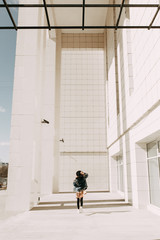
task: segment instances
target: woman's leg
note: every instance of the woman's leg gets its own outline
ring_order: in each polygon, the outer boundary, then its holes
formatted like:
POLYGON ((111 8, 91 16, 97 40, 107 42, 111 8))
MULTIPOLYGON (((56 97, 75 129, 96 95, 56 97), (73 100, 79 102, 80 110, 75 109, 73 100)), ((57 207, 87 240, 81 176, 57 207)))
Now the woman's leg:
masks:
POLYGON ((79 210, 79 200, 81 199, 77 198, 77 207, 79 210))
POLYGON ((83 207, 83 196, 81 199, 81 207, 83 207))

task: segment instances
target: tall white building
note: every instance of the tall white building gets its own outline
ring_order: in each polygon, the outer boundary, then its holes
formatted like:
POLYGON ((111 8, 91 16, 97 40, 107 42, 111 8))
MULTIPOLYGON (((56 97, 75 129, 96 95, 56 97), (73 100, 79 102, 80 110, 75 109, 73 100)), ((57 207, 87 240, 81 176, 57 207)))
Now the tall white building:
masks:
MULTIPOLYGON (((85 8, 85 26, 120 26, 124 28, 88 29, 54 29, 50 30, 44 29, 18 29, 17 40, 11 131, 11 141, 8 186, 6 201, 6 210, 16 211, 27 210, 34 206, 42 195, 60 192, 73 192, 72 184, 76 170, 81 169, 89 173, 88 191, 105 191, 118 192, 136 208, 149 208, 156 212, 160 212, 160 96, 160 55, 159 51, 160 39, 160 30, 155 26, 160 26, 160 17, 157 8, 160 0, 155 0, 151 3, 157 6, 151 7, 109 7, 85 8), (125 26, 149 26, 150 30, 141 28, 125 28, 125 26), (120 17, 118 24, 116 20, 120 17), (45 123, 44 119, 50 123, 45 123)), ((48 8, 48 12, 51 26, 81 26, 82 14, 82 8, 48 8)), ((46 16, 43 8, 19 8, 18 26, 47 26, 46 16)), ((121 1, 91 0, 86 0, 86 4, 94 3, 105 4, 121 4, 121 1)), ((37 0, 32 1, 26 0, 25 3, 42 4, 37 0)), ((53 1, 47 0, 47 4, 54 3, 65 3, 57 0, 53 1)), ((82 4, 82 1, 70 1, 66 3, 82 4)), ((140 2, 130 0, 125 4, 134 4, 140 2)), ((141 4, 151 4, 150 2, 141 0, 141 4)))

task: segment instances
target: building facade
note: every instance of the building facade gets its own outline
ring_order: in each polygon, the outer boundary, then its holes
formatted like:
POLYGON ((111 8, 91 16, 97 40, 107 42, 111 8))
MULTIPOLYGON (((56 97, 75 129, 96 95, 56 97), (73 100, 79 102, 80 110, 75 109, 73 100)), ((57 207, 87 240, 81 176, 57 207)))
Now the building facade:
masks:
MULTIPOLYGON (((29 210, 36 204, 40 196, 60 192, 73 192, 72 185, 76 170, 81 169, 89 173, 89 191, 103 191, 118 192, 136 208, 149 208, 158 213, 160 206, 160 129, 159 125, 160 119, 160 56, 159 51, 160 33, 158 29, 108 29, 90 31, 32 30, 18 31, 16 57, 12 116, 11 131, 11 141, 8 186, 6 201, 6 209, 13 211, 29 210), (44 119, 50 123, 48 125, 44 119)), ((134 8, 124 8, 120 22, 122 26, 149 24, 156 9, 142 8, 138 11, 134 8)), ((42 25, 46 23, 45 13, 40 9, 29 9, 27 13, 31 22, 38 25, 42 25)), ((105 18, 98 20, 107 25, 114 25, 118 16, 118 9, 109 9, 105 18)), ((22 8, 19 12, 19 24, 24 25, 27 20, 23 17, 27 10, 22 8)), ((53 22, 57 16, 54 12, 50 12, 53 22)), ((160 19, 158 14, 154 26, 159 25, 160 19)), ((35 0, 35 4, 40 2, 35 0)))

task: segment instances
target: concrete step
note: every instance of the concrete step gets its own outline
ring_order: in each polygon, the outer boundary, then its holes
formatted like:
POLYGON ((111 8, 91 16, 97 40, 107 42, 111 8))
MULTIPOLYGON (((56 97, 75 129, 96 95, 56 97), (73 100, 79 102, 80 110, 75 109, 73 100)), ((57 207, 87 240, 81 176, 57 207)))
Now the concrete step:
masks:
MULTIPOLYGON (((98 199, 100 200, 96 199, 98 200, 84 200, 84 208, 100 208, 115 207, 130 206, 132 205, 128 203, 123 199, 110 199, 106 200, 98 199)), ((66 209, 75 209, 76 207, 76 200, 74 201, 68 201, 64 200, 66 201, 58 201, 38 202, 40 203, 31 209, 32 211, 41 210, 49 210, 66 209)))

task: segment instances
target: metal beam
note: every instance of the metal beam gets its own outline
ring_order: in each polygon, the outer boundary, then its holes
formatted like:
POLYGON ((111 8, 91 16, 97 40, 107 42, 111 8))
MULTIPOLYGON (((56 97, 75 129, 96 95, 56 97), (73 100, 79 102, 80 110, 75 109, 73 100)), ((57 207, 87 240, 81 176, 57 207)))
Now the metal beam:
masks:
POLYGON ((125 0, 122 0, 122 1, 119 14, 118 19, 116 24, 116 28, 115 29, 117 30, 121 16, 124 5, 125 0))
POLYGON ((157 16, 160 9, 160 5, 159 5, 157 10, 148 28, 148 30, 150 30, 157 16))
POLYGON ((85 0, 83 0, 83 4, 82 17, 82 30, 84 30, 85 16, 85 0))
MULTIPOLYGON (((83 4, 47 4, 46 2, 46 7, 49 8, 67 8, 65 7, 72 8, 82 8, 83 6, 83 4)), ((44 8, 44 4, 8 4, 8 7, 19 8, 44 8)), ((0 8, 2 8, 5 6, 2 4, 0 4, 0 8)))
MULTIPOLYGON (((43 8, 44 6, 44 4, 7 4, 9 8, 43 8)), ((83 4, 46 4, 46 7, 49 8, 67 8, 65 7, 74 8, 82 8, 83 6, 83 4)), ((85 4, 85 8, 98 8, 96 7, 105 8, 103 7, 110 8, 120 8, 121 6, 121 4, 85 4)), ((124 4, 123 7, 132 8, 158 8, 159 6, 159 4, 124 4)), ((4 8, 5 7, 4 4, 0 4, 0 8, 4 8)))
POLYGON ((12 15, 6 2, 6 0, 3 0, 4 5, 12 22, 14 26, 14 29, 17 30, 17 27, 12 15))
POLYGON ((160 26, 152 26, 160 9, 160 5, 158 4, 124 4, 125 0, 122 0, 122 4, 86 4, 84 0, 82 4, 48 4, 47 5, 46 0, 43 0, 43 4, 7 4, 6 0, 2 0, 4 4, 0 4, 0 8, 6 8, 14 27, 7 27, 9 26, 0 27, 0 29, 50 29, 48 30, 55 29, 83 29, 81 30, 88 29, 127 29, 125 28, 132 29, 159 29, 160 27, 160 26), (18 8, 44 8, 45 10, 48 26, 16 26, 16 24, 11 13, 9 8, 13 8, 11 7, 18 8), (52 26, 51 27, 48 13, 47 8, 82 8, 82 26, 52 26), (85 26, 85 8, 105 8, 120 8, 120 10, 116 25, 114 26, 85 26), (148 26, 119 26, 120 19, 121 17, 122 11, 124 7, 131 8, 157 8, 157 10, 154 16, 150 25, 148 26))
MULTIPOLYGON (((84 29, 114 29, 117 27, 115 26, 84 26, 84 29)), ((82 29, 82 26, 50 26, 51 29, 82 29)), ((17 29, 48 29, 48 26, 17 26, 17 29)), ((141 29, 139 30, 144 29, 148 29, 148 26, 117 26, 118 29, 141 29)), ((7 27, 3 26, 5 27, 0 27, 0 29, 15 29, 14 27, 10 26, 5 26, 7 27)), ((160 29, 160 26, 151 26, 152 29, 160 29)))
POLYGON ((45 10, 46 16, 47 21, 49 30, 51 30, 50 24, 49 17, 47 9, 46 2, 47 1, 43 0, 45 10))
MULTIPOLYGON (((143 8, 149 8, 153 7, 151 8, 157 7, 160 5, 158 4, 123 4, 123 7, 130 8, 128 7, 135 8, 140 8, 138 7, 143 8)), ((85 4, 85 7, 95 7, 95 8, 99 7, 102 8, 100 7, 105 8, 103 7, 110 8, 120 8, 122 4, 85 4)))

